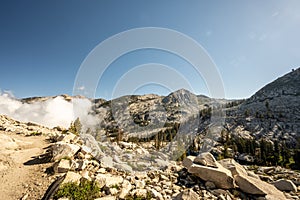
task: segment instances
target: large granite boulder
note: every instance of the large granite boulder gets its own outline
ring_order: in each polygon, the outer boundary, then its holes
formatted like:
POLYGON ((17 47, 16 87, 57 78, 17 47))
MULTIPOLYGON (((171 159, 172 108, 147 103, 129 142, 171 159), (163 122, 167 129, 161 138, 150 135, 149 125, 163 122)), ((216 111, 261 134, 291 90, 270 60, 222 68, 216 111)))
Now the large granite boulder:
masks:
POLYGON ((263 195, 268 199, 285 199, 285 197, 282 192, 278 190, 272 185, 259 179, 254 176, 249 176, 249 174, 242 165, 241 165, 234 160, 232 159, 224 159, 219 161, 220 164, 227 169, 231 171, 232 175, 234 178, 235 184, 244 192, 249 194, 258 195, 263 195))
POLYGON ((234 187, 234 180, 232 176, 230 171, 218 163, 216 163, 217 168, 213 167, 204 166, 196 164, 191 165, 189 169, 188 168, 188 172, 193 174, 196 176, 200 177, 202 180, 207 181, 213 182, 218 188, 227 189, 235 188, 234 187))
POLYGON ((251 177, 247 175, 236 175, 234 178, 236 183, 241 190, 246 193, 256 195, 264 195, 266 199, 272 200, 275 199, 280 200, 284 200, 286 199, 283 193, 280 191, 274 186, 268 183, 258 179, 251 177))
POLYGON ((80 146, 73 144, 71 144, 63 142, 57 142, 51 146, 52 158, 54 161, 59 160, 63 158, 70 158, 76 154, 80 149, 80 146))

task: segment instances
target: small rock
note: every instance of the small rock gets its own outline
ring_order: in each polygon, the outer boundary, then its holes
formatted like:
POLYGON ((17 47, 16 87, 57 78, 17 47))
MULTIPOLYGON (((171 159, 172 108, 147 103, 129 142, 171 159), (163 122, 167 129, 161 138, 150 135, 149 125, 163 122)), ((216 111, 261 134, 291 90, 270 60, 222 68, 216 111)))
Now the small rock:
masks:
POLYGON ((85 157, 85 156, 82 152, 78 152, 77 156, 78 156, 79 159, 84 159, 85 157))
POLYGON ((137 189, 143 189, 145 186, 146 185, 144 180, 135 180, 135 184, 137 189))
POLYGON ((186 189, 188 190, 185 190, 178 194, 175 198, 175 200, 199 200, 200 198, 198 194, 191 189, 186 189))
POLYGON ((80 170, 84 170, 86 167, 88 163, 88 161, 84 160, 80 160, 77 162, 78 166, 79 171, 80 170))
POLYGON ((129 192, 132 188, 132 186, 129 181, 125 180, 124 180, 122 184, 122 188, 119 196, 120 199, 125 199, 125 198, 128 194, 129 192))
POLYGON ((123 178, 119 176, 114 176, 110 174, 98 174, 96 177, 96 181, 102 183, 104 182, 107 187, 108 187, 121 184, 123 182, 123 178))
POLYGON ((189 168, 193 163, 196 157, 194 156, 187 156, 182 162, 183 166, 187 168, 188 170, 189 168))
POLYGON ((100 159, 101 165, 102 167, 107 168, 107 167, 112 168, 113 166, 113 159, 112 158, 108 156, 105 156, 100 159))
POLYGON ((194 163, 210 167, 218 168, 217 167, 216 161, 214 157, 211 153, 207 152, 205 152, 200 154, 194 159, 194 163))
POLYGON ((22 200, 26 200, 28 198, 28 194, 27 193, 20 199, 22 200))
POLYGON ((54 167, 54 171, 57 173, 64 173, 70 170, 71 166, 71 161, 67 159, 62 159, 58 162, 60 163, 55 164, 54 167))
POLYGON ((106 173, 106 169, 105 168, 102 168, 98 169, 99 170, 96 172, 101 173, 103 174, 106 173))
POLYGON ((88 180, 90 180, 91 179, 89 175, 89 171, 87 170, 85 170, 81 172, 82 177, 88 180))
POLYGON ((111 195, 116 195, 118 193, 118 189, 114 188, 110 188, 109 191, 111 195))
POLYGON ((68 132, 68 134, 64 134, 60 135, 57 139, 58 142, 61 142, 70 143, 75 140, 77 136, 75 134, 68 132))
POLYGON ((160 174, 160 178, 161 180, 165 180, 168 181, 169 179, 169 178, 162 174, 160 174))
POLYGON ((91 154, 92 153, 92 149, 89 147, 84 145, 81 147, 81 151, 84 155, 88 154, 91 154))
POLYGON ((147 190, 145 189, 136 189, 132 191, 131 194, 133 196, 139 197, 142 198, 146 198, 147 196, 147 190))
POLYGON ((157 191, 154 189, 150 188, 149 190, 151 194, 151 196, 155 198, 155 199, 162 200, 164 199, 162 195, 163 194, 161 194, 157 191))
POLYGON ((61 185, 69 182, 73 182, 78 184, 80 183, 80 179, 83 177, 79 174, 71 171, 68 171, 64 180, 63 181, 61 185))
POLYGON ((275 170, 275 167, 259 167, 258 171, 262 171, 261 172, 269 174, 270 173, 275 170))

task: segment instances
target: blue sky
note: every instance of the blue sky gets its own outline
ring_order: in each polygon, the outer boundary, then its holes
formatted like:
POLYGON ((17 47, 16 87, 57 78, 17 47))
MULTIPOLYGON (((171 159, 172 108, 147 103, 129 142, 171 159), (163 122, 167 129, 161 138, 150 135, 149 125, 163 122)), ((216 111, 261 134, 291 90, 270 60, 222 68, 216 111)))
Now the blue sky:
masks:
MULTIPOLYGON (((247 98, 263 86, 295 68, 300 65, 300 1, 295 0, 279 1, 275 0, 271 1, 188 1, 99 1, 54 0, 44 1, 16 1, 0 1, 0 89, 12 91, 16 97, 43 96, 62 94, 72 94, 74 81, 78 70, 85 57, 101 42, 109 37, 132 28, 147 27, 160 27, 172 29, 188 35, 204 47, 217 66, 224 84, 226 98, 247 98)), ((189 64, 177 57, 167 53, 155 50, 145 50, 130 53, 121 57, 113 63, 103 76, 96 92, 96 97, 110 98, 108 94, 112 89, 118 79, 132 67, 146 63, 163 63, 181 72, 190 82, 195 92, 209 95, 202 78, 194 75, 189 64)), ((167 89, 154 85, 149 85, 139 89, 137 93, 159 93, 164 95, 168 93, 167 89)))

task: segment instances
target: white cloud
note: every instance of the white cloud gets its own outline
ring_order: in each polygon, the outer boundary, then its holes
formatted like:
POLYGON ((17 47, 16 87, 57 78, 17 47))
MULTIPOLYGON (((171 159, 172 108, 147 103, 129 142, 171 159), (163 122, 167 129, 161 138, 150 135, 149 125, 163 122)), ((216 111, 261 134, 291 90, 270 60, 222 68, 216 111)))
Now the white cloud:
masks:
POLYGON ((277 11, 275 12, 270 16, 275 17, 279 15, 279 12, 277 11))
POLYGON ((85 86, 81 86, 76 89, 80 91, 81 91, 85 90, 85 86))
POLYGON ((90 114, 92 103, 87 99, 79 99, 75 98, 70 102, 66 101, 63 97, 59 96, 54 98, 50 98, 45 101, 39 101, 31 103, 24 103, 10 96, 3 92, 0 96, 0 113, 8 116, 20 121, 27 122, 33 122, 49 127, 61 126, 67 128, 68 128, 71 122, 78 117, 79 117, 82 123, 86 127, 91 127, 97 125, 96 117, 90 114))
POLYGON ((205 33, 207 37, 211 36, 212 35, 212 31, 211 30, 207 30, 209 31, 205 31, 207 32, 205 33))

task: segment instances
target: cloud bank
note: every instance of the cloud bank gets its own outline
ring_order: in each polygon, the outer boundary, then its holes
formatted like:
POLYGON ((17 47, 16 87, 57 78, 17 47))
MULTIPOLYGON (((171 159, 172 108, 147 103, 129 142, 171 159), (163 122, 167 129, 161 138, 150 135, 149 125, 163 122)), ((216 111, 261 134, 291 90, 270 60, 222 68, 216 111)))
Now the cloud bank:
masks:
POLYGON ((7 93, 0 93, 0 114, 6 115, 16 120, 27 122, 32 122, 52 128, 52 127, 59 126, 66 128, 68 128, 71 122, 75 120, 78 116, 85 127, 91 127, 96 125, 96 117, 91 114, 90 113, 92 105, 91 101, 87 99, 74 98, 70 101, 66 101, 62 96, 58 96, 54 98, 50 98, 44 101, 38 101, 31 103, 24 103, 19 100, 15 99, 11 94, 7 93))

